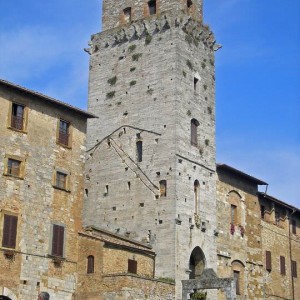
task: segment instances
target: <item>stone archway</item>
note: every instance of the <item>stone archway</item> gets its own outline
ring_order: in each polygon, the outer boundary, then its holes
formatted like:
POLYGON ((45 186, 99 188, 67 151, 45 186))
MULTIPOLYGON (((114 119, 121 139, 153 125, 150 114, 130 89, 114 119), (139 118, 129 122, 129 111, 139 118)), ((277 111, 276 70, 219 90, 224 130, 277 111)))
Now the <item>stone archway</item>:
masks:
POLYGON ((190 256, 189 265, 190 272, 189 277, 189 279, 198 279, 201 275, 204 270, 205 266, 205 257, 203 252, 200 247, 198 247, 198 246, 194 248, 190 256))

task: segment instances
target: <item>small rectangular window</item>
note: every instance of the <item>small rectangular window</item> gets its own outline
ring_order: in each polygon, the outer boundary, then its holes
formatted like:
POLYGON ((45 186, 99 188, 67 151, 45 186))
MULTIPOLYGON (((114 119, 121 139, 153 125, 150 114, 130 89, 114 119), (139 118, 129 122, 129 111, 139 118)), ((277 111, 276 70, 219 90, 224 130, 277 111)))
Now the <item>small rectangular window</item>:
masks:
POLYGON ((295 219, 292 219, 292 233, 295 234, 297 233, 297 228, 296 230, 297 226, 297 223, 295 219))
POLYGON ((12 105, 11 122, 11 127, 18 130, 23 130, 24 128, 24 114, 25 106, 19 104, 13 103, 12 105))
POLYGON ((89 274, 94 273, 94 256, 91 255, 87 257, 87 273, 89 274))
POLYGON ((286 275, 285 259, 285 258, 284 256, 280 256, 280 271, 281 275, 286 275))
POLYGON ((275 221, 276 225, 279 225, 280 221, 280 213, 279 209, 275 207, 275 221))
POLYGON ((297 262, 296 261, 292 261, 291 264, 292 271, 291 269, 292 273, 292 277, 294 278, 297 278, 297 262))
POLYGON ((272 266, 271 253, 270 251, 266 251, 266 270, 270 272, 272 270, 272 266))
POLYGON ((137 274, 137 261, 129 259, 128 260, 128 273, 137 274))
POLYGON ((238 271, 234 271, 234 278, 236 282, 236 294, 239 295, 241 294, 240 287, 240 272, 238 271))
POLYGON ((52 245, 52 249, 51 254, 54 256, 63 257, 64 255, 64 233, 65 229, 64 226, 62 226, 54 224, 53 226, 52 245))
POLYGON ((56 174, 56 179, 55 186, 58 188, 66 190, 67 188, 67 177, 68 175, 64 173, 57 171, 56 174))
POLYGON ((198 145, 198 129, 199 123, 196 119, 192 119, 191 122, 191 145, 196 146, 198 145))
POLYGON ((16 160, 14 159, 8 158, 7 163, 7 175, 16 176, 16 177, 20 177, 21 173, 21 161, 16 160))
POLYGON ((69 146, 70 127, 70 123, 66 121, 62 120, 60 120, 59 123, 58 141, 58 143, 65 146, 69 146))
POLYGON ((16 244, 17 228, 18 218, 17 216, 9 215, 4 214, 3 234, 2 243, 2 247, 15 249, 16 248, 16 244))
POLYGON ((149 14, 152 15, 156 14, 156 1, 154 0, 152 0, 148 2, 149 14))
POLYGON ((187 7, 190 8, 192 7, 193 3, 191 0, 187 0, 187 7))

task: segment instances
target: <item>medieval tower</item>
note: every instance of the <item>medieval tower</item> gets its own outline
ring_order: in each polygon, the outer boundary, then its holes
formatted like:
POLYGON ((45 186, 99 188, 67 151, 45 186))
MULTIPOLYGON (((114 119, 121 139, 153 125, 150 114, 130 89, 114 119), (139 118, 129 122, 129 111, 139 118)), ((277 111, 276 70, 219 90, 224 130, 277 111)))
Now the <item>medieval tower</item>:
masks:
POLYGON ((156 262, 156 276, 176 279, 177 294, 180 294, 181 280, 197 277, 205 267, 216 269, 216 198, 215 125, 215 79, 214 52, 218 47, 208 26, 203 24, 202 11, 202 0, 121 0, 115 1, 103 0, 103 31, 92 36, 89 50, 90 57, 89 100, 88 109, 100 118, 89 120, 88 127, 88 158, 86 168, 86 181, 84 219, 85 225, 95 225, 151 244, 157 253, 156 262))

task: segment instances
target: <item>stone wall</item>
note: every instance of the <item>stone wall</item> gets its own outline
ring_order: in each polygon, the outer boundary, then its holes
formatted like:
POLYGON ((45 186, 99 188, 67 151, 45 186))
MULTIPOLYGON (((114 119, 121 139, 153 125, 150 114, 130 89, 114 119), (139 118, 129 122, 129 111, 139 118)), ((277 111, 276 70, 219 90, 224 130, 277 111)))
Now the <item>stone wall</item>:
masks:
POLYGON ((3 254, 7 252, 6 248, 0 247, 0 263, 5 272, 0 272, 0 287, 7 287, 16 295, 17 299, 35 299, 40 290, 46 290, 56 299, 71 299, 75 288, 76 279, 77 243, 77 232, 81 227, 81 219, 83 188, 83 174, 86 127, 86 116, 60 105, 56 105, 34 94, 21 92, 18 88, 8 87, 1 84, 0 95, 0 168, 1 172, 0 183, 0 222, 0 240, 2 241, 4 214, 16 215, 18 219, 16 248, 11 250, 13 254, 13 260, 5 258, 3 254), (64 257, 61 263, 55 265, 51 256, 52 241, 51 237, 53 224, 63 225, 65 229, 64 257), (9 123, 12 102, 24 105, 26 112, 26 125, 24 130, 15 130, 11 128, 9 123), (70 122, 72 129, 72 147, 61 147, 57 142, 57 127, 59 118, 70 122), (7 156, 22 160, 22 173, 19 177, 4 175, 7 164, 7 156), (54 188, 54 179, 56 168, 68 172, 68 191, 54 188))

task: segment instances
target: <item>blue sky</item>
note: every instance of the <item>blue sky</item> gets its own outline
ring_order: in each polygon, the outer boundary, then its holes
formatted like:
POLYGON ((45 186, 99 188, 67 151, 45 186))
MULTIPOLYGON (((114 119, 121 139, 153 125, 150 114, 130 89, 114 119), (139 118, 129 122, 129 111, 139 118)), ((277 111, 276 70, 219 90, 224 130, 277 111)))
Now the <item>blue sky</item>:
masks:
MULTIPOLYGON (((217 162, 225 163, 252 175, 269 183, 268 193, 295 206, 300 207, 300 194, 297 186, 300 182, 300 40, 300 0, 204 0, 205 11, 204 22, 209 24, 223 48, 216 53, 216 84, 217 120, 217 162)), ((87 45, 91 34, 101 31, 101 0, 57 0, 47 1, 25 0, 7 1, 1 0, 0 5, 0 77, 46 94, 82 108, 87 108, 88 56, 83 50, 87 45)))

